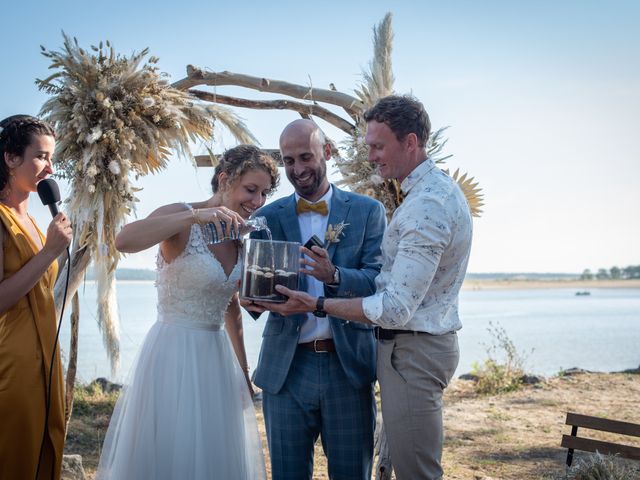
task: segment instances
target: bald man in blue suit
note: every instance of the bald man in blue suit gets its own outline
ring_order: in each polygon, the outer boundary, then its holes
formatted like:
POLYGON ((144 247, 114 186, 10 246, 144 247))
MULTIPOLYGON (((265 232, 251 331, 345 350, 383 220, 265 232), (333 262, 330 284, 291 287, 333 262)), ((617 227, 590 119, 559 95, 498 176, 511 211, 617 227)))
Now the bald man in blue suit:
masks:
MULTIPOLYGON (((263 390, 263 408, 274 480, 312 479, 314 445, 319 435, 328 461, 329 477, 335 480, 369 480, 371 475, 375 421, 375 404, 373 385, 375 380, 376 346, 372 327, 325 315, 320 310, 315 313, 286 316, 270 313, 264 331, 259 361, 253 382, 263 390)), ((279 139, 286 175, 296 190, 294 194, 263 207, 256 214, 266 217, 273 239, 304 243, 314 234, 324 241, 328 226, 345 225, 340 238, 323 248, 313 247, 302 261, 308 273, 301 275, 300 289, 324 297, 362 297, 375 293, 374 280, 380 269, 380 246, 386 222, 384 208, 381 203, 371 198, 341 190, 328 182, 325 163, 331 158, 331 148, 318 126, 310 120, 297 120, 287 126, 279 139)), ((254 232, 253 238, 266 238, 263 232, 254 232)))

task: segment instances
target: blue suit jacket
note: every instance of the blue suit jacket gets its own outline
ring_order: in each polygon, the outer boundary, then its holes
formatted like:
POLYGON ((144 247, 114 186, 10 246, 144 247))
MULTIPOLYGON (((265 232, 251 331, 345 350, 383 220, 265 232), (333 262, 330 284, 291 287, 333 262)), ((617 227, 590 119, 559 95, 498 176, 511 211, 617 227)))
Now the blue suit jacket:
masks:
MULTIPOLYGON (((343 221, 349 224, 344 230, 339 242, 331 243, 328 247, 328 253, 334 265, 340 267, 340 285, 336 288, 325 286, 325 297, 363 297, 375 293, 374 279, 380 271, 381 253, 380 246, 386 224, 384 207, 380 202, 368 197, 344 191, 334 187, 328 224, 335 225, 343 221)), ((305 313, 284 317, 275 313, 270 313, 264 331, 258 365, 255 372, 254 383, 268 393, 277 394, 282 387, 288 374, 298 343, 300 327, 306 318, 305 313)), ((361 388, 375 380, 376 348, 372 327, 360 323, 350 322, 329 315, 329 321, 339 360, 351 384, 356 388, 361 388)), ((301 242, 301 235, 296 212, 295 194, 262 207, 256 214, 266 218, 274 240, 301 242)), ((252 238, 266 238, 265 232, 253 232, 252 238)), ((302 274, 301 289, 305 289, 305 280, 302 274)))

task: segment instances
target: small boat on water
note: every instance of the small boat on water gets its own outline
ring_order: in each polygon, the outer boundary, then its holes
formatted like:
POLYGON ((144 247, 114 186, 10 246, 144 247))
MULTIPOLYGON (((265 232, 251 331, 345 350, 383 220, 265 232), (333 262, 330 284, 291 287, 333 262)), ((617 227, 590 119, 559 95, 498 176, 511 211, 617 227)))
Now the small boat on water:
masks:
POLYGON ((574 294, 577 296, 588 296, 590 295, 590 291, 578 291, 574 294))

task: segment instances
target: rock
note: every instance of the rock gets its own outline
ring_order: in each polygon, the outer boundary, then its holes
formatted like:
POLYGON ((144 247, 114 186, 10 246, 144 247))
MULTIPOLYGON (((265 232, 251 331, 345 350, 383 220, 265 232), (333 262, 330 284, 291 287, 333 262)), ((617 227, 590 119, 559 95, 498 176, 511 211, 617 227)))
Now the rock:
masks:
POLYGON ((83 468, 81 455, 64 455, 62 462, 62 471, 61 480, 86 480, 85 472, 83 468))
POLYGON ((582 369, 575 367, 567 369, 563 370, 559 372, 558 376, 569 376, 588 373, 596 373, 594 372, 582 369))
POLYGON ((458 377, 459 379, 464 380, 476 381, 478 380, 478 376, 470 373, 466 373, 468 374, 463 374, 458 377))
POLYGON ((94 383, 98 384, 102 388, 103 392, 107 393, 118 392, 122 389, 122 385, 111 382, 105 378, 101 377, 94 379, 94 383))
POLYGON ((542 380, 542 378, 534 375, 530 375, 524 374, 520 379, 522 383, 522 384, 529 385, 534 385, 540 383, 542 380))

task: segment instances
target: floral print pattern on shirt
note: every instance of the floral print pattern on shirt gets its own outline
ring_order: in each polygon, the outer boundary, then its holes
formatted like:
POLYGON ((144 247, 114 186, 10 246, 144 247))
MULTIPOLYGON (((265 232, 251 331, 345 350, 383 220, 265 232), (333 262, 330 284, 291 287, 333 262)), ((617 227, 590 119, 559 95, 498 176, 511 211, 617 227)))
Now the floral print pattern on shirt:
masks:
POLYGON ((368 319, 379 326, 394 329, 407 329, 435 334, 442 334, 462 328, 458 313, 458 296, 465 274, 470 252, 472 233, 472 220, 468 205, 463 193, 454 180, 427 159, 410 173, 401 185, 405 198, 402 204, 395 211, 382 242, 383 267, 376 280, 377 293, 363 300, 363 310, 368 319))

